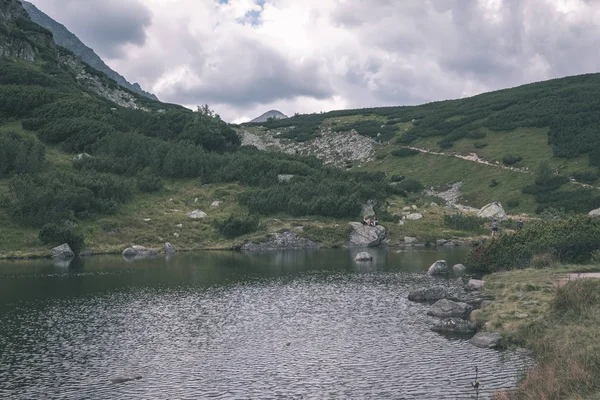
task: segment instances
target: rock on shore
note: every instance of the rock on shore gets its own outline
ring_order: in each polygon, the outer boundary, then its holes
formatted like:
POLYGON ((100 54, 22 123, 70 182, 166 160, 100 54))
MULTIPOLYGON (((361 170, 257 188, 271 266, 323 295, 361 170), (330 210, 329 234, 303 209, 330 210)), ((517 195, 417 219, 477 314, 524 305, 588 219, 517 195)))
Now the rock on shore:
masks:
POLYGON ((432 302, 440 300, 445 298, 449 295, 447 289, 441 286, 433 286, 435 287, 420 288, 413 291, 407 296, 410 301, 421 302, 432 302))
POLYGON ((373 256, 367 252, 362 252, 358 254, 357 254, 355 258, 355 261, 371 261, 373 260, 373 256))
POLYGON ((445 260, 439 260, 432 264, 428 270, 428 274, 432 276, 440 275, 444 275, 449 273, 449 267, 445 260))
POLYGON ((449 318, 447 319, 442 319, 431 328, 432 331, 441 333, 464 334, 471 334, 476 332, 477 328, 475 323, 458 318, 449 318))
POLYGON ((74 253, 68 244, 65 243, 52 249, 52 258, 59 260, 66 260, 74 258, 75 254, 74 253))
POLYGON ((473 309, 474 308, 466 303, 460 302, 456 302, 451 300, 445 299, 441 299, 432 305, 431 309, 427 313, 427 315, 433 316, 441 318, 461 318, 463 319, 467 318, 473 309))
POLYGON ((122 254, 125 257, 150 257, 158 255, 158 251, 154 249, 150 249, 142 246, 132 246, 132 247, 125 249, 122 254))
POLYGON ((470 341, 470 343, 475 346, 483 348, 495 348, 499 347, 502 340, 502 336, 498 333, 478 332, 470 341))
POLYGON ((299 236, 295 232, 285 231, 287 232, 275 233, 267 240, 259 243, 246 243, 241 248, 242 251, 269 251, 291 249, 318 249, 320 245, 306 238, 299 236))
POLYGON ((379 247, 386 237, 386 231, 384 227, 378 225, 374 227, 353 222, 349 224, 352 228, 352 231, 350 235, 348 246, 351 247, 379 247))

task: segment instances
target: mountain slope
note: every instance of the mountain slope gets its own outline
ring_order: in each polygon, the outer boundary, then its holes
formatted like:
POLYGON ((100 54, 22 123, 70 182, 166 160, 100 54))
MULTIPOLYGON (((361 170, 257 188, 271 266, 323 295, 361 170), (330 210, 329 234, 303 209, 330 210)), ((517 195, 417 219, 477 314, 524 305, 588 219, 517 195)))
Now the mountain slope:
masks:
POLYGON ((285 119, 289 117, 277 110, 271 110, 267 112, 249 122, 252 123, 259 123, 266 122, 270 119, 276 120, 285 119))
POLYGON ((109 77, 117 82, 121 86, 131 91, 144 96, 153 100, 159 100, 156 96, 143 90, 137 83, 131 84, 125 78, 105 64, 103 60, 90 48, 83 43, 72 33, 64 26, 51 18, 36 7, 32 3, 22 0, 23 7, 29 15, 32 21, 49 30, 53 35, 54 41, 59 45, 71 51, 78 56, 85 62, 95 69, 104 73, 109 77))

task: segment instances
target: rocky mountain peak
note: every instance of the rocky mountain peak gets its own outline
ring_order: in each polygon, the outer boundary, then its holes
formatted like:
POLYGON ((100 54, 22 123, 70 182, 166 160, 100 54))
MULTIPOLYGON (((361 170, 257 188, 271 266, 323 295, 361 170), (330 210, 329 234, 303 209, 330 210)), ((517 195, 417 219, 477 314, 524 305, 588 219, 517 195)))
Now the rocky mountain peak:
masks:
POLYGON ((277 110, 271 110, 267 112, 249 122, 254 123, 259 123, 266 122, 270 119, 284 119, 288 118, 288 116, 277 110))

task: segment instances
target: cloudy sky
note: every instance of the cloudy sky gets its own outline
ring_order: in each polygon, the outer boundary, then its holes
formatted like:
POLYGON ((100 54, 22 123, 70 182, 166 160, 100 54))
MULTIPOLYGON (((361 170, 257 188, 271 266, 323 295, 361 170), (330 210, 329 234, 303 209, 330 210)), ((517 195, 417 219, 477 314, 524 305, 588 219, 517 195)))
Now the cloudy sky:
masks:
POLYGON ((411 105, 437 100, 469 96, 483 92, 556 77, 600 71, 600 1, 587 0, 30 0, 43 11, 66 26, 103 58, 112 67, 132 82, 136 81, 163 100, 192 107, 207 103, 226 120, 238 122, 252 118, 270 109, 277 109, 287 114, 326 111, 336 109, 388 105, 411 105))

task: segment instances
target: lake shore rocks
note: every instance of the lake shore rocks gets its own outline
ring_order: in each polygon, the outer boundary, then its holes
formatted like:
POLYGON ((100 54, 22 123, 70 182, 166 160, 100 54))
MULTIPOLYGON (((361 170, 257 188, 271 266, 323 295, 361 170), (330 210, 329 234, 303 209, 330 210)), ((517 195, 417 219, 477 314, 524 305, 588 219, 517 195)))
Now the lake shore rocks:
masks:
POLYGON ((432 305, 431 309, 427 313, 427 315, 442 318, 456 318, 467 319, 473 309, 472 305, 462 302, 456 302, 451 300, 445 299, 441 299, 432 305))
POLYGON ((458 318, 447 318, 439 321, 433 326, 431 328, 432 331, 441 333, 460 334, 472 334, 476 332, 477 328, 476 324, 470 321, 458 318))
POLYGON ((445 275, 449 273, 450 271, 449 267, 445 260, 439 260, 432 264, 428 270, 428 275, 432 276, 441 275, 445 275))
POLYGON ((72 250, 69 245, 65 243, 52 249, 52 258, 58 260, 68 260, 74 258, 75 256, 74 252, 72 250))
POLYGON ((497 348, 501 345, 502 337, 499 333, 479 332, 470 340, 471 344, 477 347, 484 348, 488 348, 492 349, 497 348))
POLYGON ((355 222, 350 223, 352 230, 349 238, 348 247, 379 247, 386 238, 386 232, 385 228, 379 225, 375 226, 370 226, 355 222))
POLYGON ((452 271, 455 276, 460 277, 466 274, 466 267, 462 264, 457 264, 452 267, 452 271))
POLYGON ((280 250, 299 249, 318 249, 320 245, 306 238, 300 236, 293 232, 285 231, 286 232, 274 233, 267 240, 257 243, 246 243, 240 247, 241 251, 255 252, 280 250))
POLYGON ((143 247, 145 246, 132 246, 132 247, 125 249, 122 254, 125 257, 131 258, 136 257, 141 258, 148 257, 152 257, 158 255, 158 251, 154 249, 143 247))
POLYGON ((448 291, 445 287, 439 286, 434 286, 432 287, 420 288, 413 291, 409 293, 408 298, 410 301, 421 302, 434 302, 446 298, 448 295, 448 291))
POLYGON ((367 261, 371 261, 373 260, 373 256, 367 252, 362 252, 358 254, 357 254, 355 258, 355 261, 363 262, 367 261))
POLYGON ((472 279, 465 285, 464 289, 467 291, 478 291, 482 289, 484 287, 485 281, 481 280, 478 280, 472 279))
POLYGON ((508 216, 502 206, 499 202, 493 202, 483 207, 478 213, 478 217, 482 218, 491 219, 496 219, 500 221, 508 220, 508 216))

